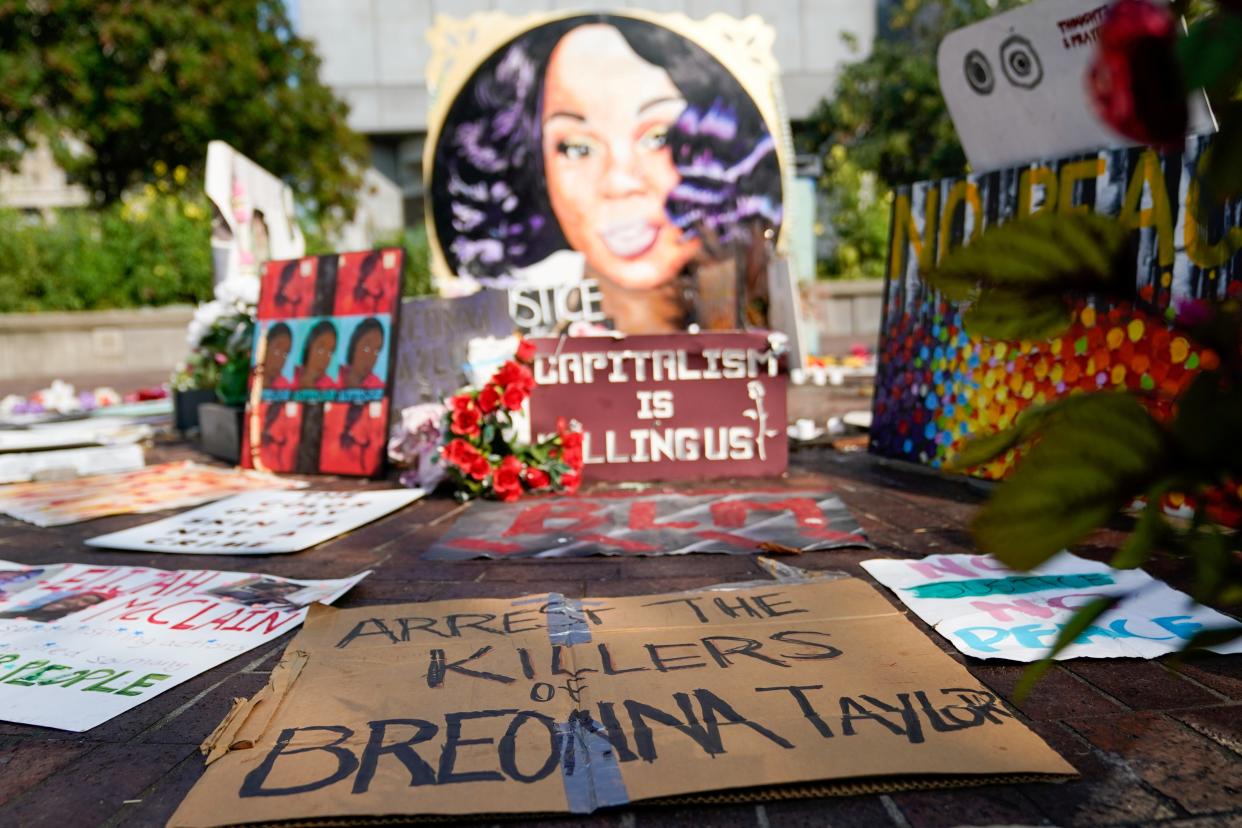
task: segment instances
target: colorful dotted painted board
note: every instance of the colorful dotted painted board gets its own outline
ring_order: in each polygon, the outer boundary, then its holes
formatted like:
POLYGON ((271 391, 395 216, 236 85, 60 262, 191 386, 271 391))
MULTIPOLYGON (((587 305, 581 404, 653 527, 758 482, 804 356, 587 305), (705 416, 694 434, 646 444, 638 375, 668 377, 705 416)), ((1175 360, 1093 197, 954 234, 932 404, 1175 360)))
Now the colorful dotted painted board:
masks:
MULTIPOLYGON (((1007 428, 1024 408, 1077 392, 1121 388, 1142 394, 1157 417, 1171 416, 1171 400, 1185 388, 1197 371, 1214 365, 1218 357, 1171 330, 1166 322, 1185 299, 1219 299, 1242 291, 1242 201, 1200 216, 1197 187, 1190 181, 1211 138, 1191 137, 1184 152, 1161 155, 1146 149, 1114 150, 961 178, 915 184, 896 193, 873 411, 871 450, 876 454, 940 468, 971 438, 1007 428), (1137 293, 1145 311, 1128 304, 1112 306, 1086 299, 1076 307, 1071 327, 1060 336, 1046 342, 1000 342, 971 337, 961 327, 961 308, 944 300, 919 279, 919 272, 990 226, 1019 215, 1047 210, 1089 210, 1121 217, 1140 229, 1135 264, 1137 293)), ((975 471, 981 476, 1000 479, 1012 468, 1016 458, 1012 452, 975 471)))

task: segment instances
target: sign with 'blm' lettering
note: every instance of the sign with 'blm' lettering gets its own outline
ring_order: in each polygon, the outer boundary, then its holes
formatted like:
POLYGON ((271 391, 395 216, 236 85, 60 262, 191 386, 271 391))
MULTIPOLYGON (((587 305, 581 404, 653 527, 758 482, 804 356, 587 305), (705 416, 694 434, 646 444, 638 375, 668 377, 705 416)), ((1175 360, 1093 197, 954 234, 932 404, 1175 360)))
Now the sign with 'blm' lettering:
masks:
POLYGON ((512 599, 453 601, 338 610, 315 609, 264 691, 233 710, 204 746, 211 765, 170 822, 178 826, 214 826, 240 822, 428 814, 584 812, 646 799, 779 784, 887 778, 924 786, 952 776, 1073 774, 1073 770, 1010 713, 996 696, 939 650, 871 587, 853 578, 839 581, 621 598, 571 599, 555 593, 512 599))

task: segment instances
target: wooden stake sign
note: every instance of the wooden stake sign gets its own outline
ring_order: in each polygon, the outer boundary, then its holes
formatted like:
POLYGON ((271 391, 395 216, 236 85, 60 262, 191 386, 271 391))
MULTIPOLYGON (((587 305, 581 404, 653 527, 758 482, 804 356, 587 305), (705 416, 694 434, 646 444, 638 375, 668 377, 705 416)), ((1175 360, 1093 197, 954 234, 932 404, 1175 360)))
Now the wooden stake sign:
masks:
POLYGON ((536 434, 554 431, 559 417, 580 421, 584 429, 584 479, 622 481, 705 479, 715 477, 780 475, 786 468, 788 457, 785 429, 787 379, 765 333, 733 332, 729 333, 632 336, 621 339, 594 337, 536 340, 535 388, 531 398, 532 428, 536 434))

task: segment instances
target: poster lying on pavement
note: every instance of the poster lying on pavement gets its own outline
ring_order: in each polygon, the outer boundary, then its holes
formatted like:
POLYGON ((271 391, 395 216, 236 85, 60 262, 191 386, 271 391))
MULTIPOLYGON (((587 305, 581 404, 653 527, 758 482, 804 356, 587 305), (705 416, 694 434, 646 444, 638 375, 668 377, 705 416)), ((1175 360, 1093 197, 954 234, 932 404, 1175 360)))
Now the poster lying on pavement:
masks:
POLYGON ((61 479, 137 470, 145 465, 143 446, 136 444, 124 445, 90 447, 27 453, 0 454, 0 483, 25 482, 35 480, 61 479))
POLYGON ((169 823, 190 828, 272 820, 552 812, 584 813, 652 798, 782 784, 865 779, 899 782, 912 776, 975 777, 1074 773, 1073 769, 1011 714, 998 698, 918 631, 872 587, 854 578, 828 582, 577 601, 555 593, 500 600, 462 600, 343 610, 315 608, 266 688, 248 702, 239 702, 205 745, 210 766, 169 823))
POLYGON ((148 567, 98 566, 77 563, 29 567, 0 560, 0 716, 2 720, 80 732, 96 726, 205 671, 299 626, 313 602, 331 603, 369 573, 333 580, 298 581, 269 575, 207 570, 167 571, 148 567))
MULTIPOLYGON (((1076 641, 1058 654, 1056 659, 1128 657, 1151 658, 1181 650, 1196 631, 1236 626, 1238 622, 1197 603, 1181 592, 1139 570, 1120 570, 1064 552, 1028 573, 1009 570, 991 556, 963 554, 934 555, 918 560, 875 559, 860 564, 923 620, 932 625, 960 651, 973 657, 1028 662, 1040 660, 1054 643, 1062 627, 1078 609, 1098 597, 1133 594, 1086 629, 1076 641)), ((1242 653, 1242 639, 1211 649, 1221 653, 1242 653)))
POLYGON ((144 513, 191 506, 253 489, 285 489, 306 487, 306 483, 265 474, 212 467, 182 461, 152 466, 126 473, 91 476, 68 481, 54 481, 17 484, 0 489, 0 512, 41 527, 64 525, 116 514, 144 513))
POLYGON ((85 543, 90 546, 115 549, 186 554, 271 554, 296 552, 314 546, 400 509, 423 496, 421 488, 379 491, 265 491, 247 492, 162 520, 89 539, 85 543))
POLYGON ((150 437, 155 433, 149 425, 136 423, 122 418, 108 419, 78 420, 34 425, 28 428, 0 429, 0 452, 24 452, 94 445, 117 445, 135 443, 150 437))
POLYGON ((454 560, 478 557, 578 557, 592 555, 664 555, 698 553, 750 554, 763 551, 804 551, 870 545, 842 501, 826 491, 785 490, 683 493, 657 493, 634 496, 556 497, 529 499, 514 503, 477 502, 471 505, 446 534, 429 548, 423 558, 454 560))

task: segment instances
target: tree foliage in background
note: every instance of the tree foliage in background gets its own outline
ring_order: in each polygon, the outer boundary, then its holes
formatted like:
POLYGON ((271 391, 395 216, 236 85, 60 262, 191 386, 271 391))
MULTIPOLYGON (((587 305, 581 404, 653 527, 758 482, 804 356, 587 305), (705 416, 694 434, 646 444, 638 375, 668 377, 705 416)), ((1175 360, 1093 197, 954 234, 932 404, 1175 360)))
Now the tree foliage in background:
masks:
POLYGON ((350 214, 367 154, 366 141, 346 125, 347 108, 318 78, 320 62, 311 43, 294 34, 282 0, 0 0, 0 162, 12 166, 37 140, 47 140, 57 162, 102 205, 116 204, 127 189, 147 181, 154 160, 201 171, 209 139, 226 141, 291 185, 304 207, 323 219, 336 207, 350 214))
POLYGON ((190 179, 185 166, 170 170, 159 164, 162 174, 153 171, 154 183, 148 183, 119 202, 97 210, 65 209, 48 221, 0 207, 0 312, 66 311, 107 309, 195 302, 211 294, 213 276, 210 244, 211 220, 207 200, 198 181, 190 179))
POLYGON ((821 263, 822 275, 837 278, 882 276, 887 245, 874 243, 881 216, 887 234, 888 194, 893 187, 915 181, 962 175, 968 166, 939 88, 936 56, 940 41, 948 32, 1020 4, 1020 0, 1000 0, 992 5, 986 0, 901 0, 882 10, 879 30, 869 56, 842 69, 835 90, 795 132, 795 143, 800 153, 813 153, 826 160, 819 187, 826 199, 827 221, 835 235, 836 251, 821 263), (873 185, 859 172, 879 177, 873 185), (866 198, 868 187, 876 193, 875 199, 866 198))
POLYGON ((828 237, 830 248, 818 260, 818 275, 826 278, 845 279, 878 279, 884 276, 890 219, 891 192, 879 185, 876 173, 863 169, 849 158, 844 147, 838 145, 831 148, 824 158, 824 169, 820 189, 824 207, 818 232, 828 237))

